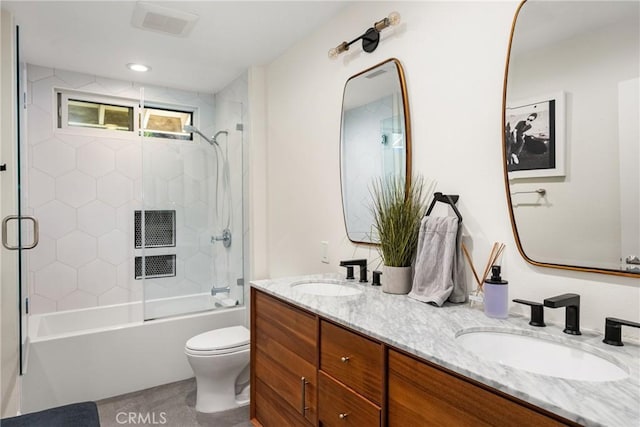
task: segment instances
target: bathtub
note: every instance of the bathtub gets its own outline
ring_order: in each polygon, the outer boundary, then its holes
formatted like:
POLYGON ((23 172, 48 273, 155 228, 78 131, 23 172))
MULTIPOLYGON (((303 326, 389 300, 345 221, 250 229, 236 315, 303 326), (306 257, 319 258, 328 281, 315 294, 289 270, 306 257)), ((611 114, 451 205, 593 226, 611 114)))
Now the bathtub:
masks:
POLYGON ((27 344, 26 373, 22 378, 22 391, 21 412, 26 413, 75 402, 97 400, 193 377, 193 373, 184 354, 184 345, 189 338, 205 331, 229 326, 246 324, 246 310, 243 306, 227 307, 186 315, 142 322, 144 309, 147 318, 167 316, 177 307, 193 310, 203 310, 211 306, 211 296, 207 294, 190 296, 150 301, 144 306, 138 302, 29 316, 29 336, 27 344))

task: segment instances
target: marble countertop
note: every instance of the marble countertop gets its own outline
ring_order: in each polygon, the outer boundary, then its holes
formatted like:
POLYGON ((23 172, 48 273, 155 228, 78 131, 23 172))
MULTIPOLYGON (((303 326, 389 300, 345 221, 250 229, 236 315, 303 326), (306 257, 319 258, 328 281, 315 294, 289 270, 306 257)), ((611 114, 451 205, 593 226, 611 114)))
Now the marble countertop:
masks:
POLYGON ((295 290, 291 285, 298 282, 328 280, 343 281, 337 274, 322 274, 250 282, 253 287, 392 346, 451 370, 580 424, 591 426, 640 426, 640 344, 627 342, 622 348, 604 344, 600 333, 582 329, 582 336, 572 336, 562 333, 563 325, 549 324, 543 328, 528 326, 528 318, 512 314, 505 320, 487 318, 480 308, 473 308, 468 305, 448 305, 438 308, 409 298, 405 295, 383 294, 381 288, 349 281, 348 285, 364 291, 358 295, 337 297, 311 295, 295 290), (539 375, 482 359, 464 348, 456 340, 456 333, 474 328, 484 330, 511 331, 561 342, 590 351, 620 365, 630 373, 628 378, 616 381, 597 382, 573 380, 539 375))

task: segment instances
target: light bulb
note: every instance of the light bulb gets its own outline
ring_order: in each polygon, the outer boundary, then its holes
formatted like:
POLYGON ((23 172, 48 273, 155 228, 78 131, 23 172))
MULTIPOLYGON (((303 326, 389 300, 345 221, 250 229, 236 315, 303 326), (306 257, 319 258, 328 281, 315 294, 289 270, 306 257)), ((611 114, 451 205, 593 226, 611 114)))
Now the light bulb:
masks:
POLYGON ((394 26, 399 24, 401 20, 400 14, 398 12, 394 11, 390 13, 387 18, 389 22, 389 25, 394 26))
POLYGON ((151 67, 147 66, 143 64, 135 63, 129 63, 125 66, 131 70, 133 71, 142 72, 146 72, 151 70, 151 67))
POLYGON ((346 41, 341 43, 341 44, 334 48, 332 48, 328 51, 328 55, 330 59, 334 59, 340 54, 345 51, 349 50, 349 45, 346 41))

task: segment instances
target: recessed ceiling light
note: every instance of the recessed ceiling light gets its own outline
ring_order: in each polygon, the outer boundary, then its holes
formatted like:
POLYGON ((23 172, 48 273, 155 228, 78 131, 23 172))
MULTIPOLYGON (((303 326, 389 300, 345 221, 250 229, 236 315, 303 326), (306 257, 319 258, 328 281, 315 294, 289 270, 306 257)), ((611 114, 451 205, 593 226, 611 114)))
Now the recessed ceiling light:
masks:
POLYGON ((129 63, 126 67, 133 71, 142 72, 146 72, 151 70, 151 67, 141 64, 133 63, 129 63))

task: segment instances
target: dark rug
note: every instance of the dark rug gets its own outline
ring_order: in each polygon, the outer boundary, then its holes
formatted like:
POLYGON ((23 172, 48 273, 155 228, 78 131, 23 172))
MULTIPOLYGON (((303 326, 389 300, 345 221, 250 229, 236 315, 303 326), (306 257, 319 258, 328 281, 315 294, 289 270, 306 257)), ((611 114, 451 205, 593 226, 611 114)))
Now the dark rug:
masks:
POLYGON ((0 420, 1 427, 100 427, 97 406, 95 402, 82 402, 49 409, 0 420))

